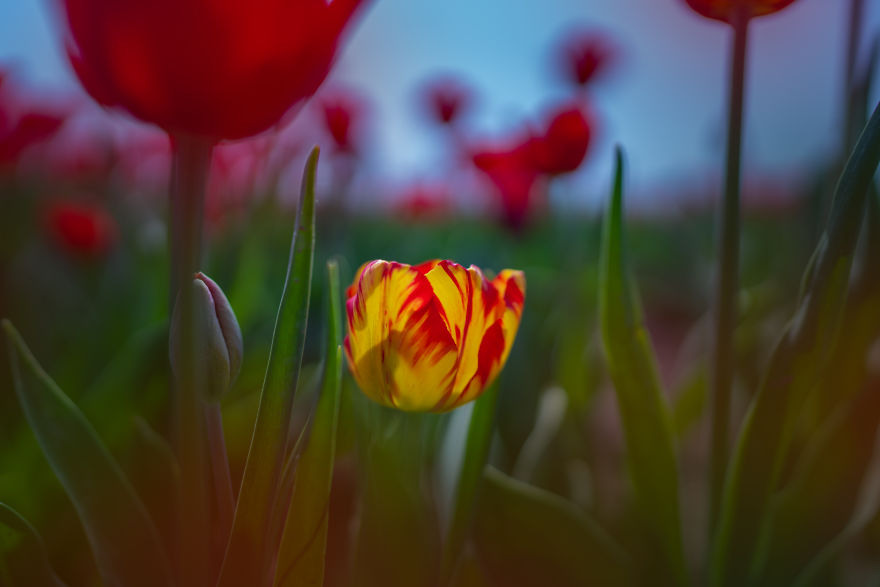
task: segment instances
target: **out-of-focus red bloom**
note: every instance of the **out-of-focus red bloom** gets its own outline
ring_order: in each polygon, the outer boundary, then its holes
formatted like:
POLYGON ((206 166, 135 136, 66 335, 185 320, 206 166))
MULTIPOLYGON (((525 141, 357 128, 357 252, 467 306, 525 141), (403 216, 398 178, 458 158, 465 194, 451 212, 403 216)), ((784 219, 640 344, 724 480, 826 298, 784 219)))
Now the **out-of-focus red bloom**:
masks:
POLYGON ((451 77, 442 77, 434 80, 427 84, 423 92, 427 112, 433 120, 441 124, 448 125, 455 124, 462 114, 469 106, 473 100, 471 91, 461 81, 451 77))
POLYGON ((686 0, 687 4, 695 11, 705 17, 730 23, 733 21, 735 15, 738 10, 745 9, 747 18, 764 16, 782 10, 791 4, 796 0, 686 0))
POLYGON ((614 47, 605 36, 598 33, 580 30, 571 34, 564 39, 559 50, 559 66, 566 79, 578 86, 586 86, 605 71, 613 61, 615 54, 614 47))
POLYGON ((256 0, 247 3, 237 0, 63 0, 68 24, 67 50, 71 62, 85 89, 101 104, 125 109, 138 118, 156 124, 171 134, 190 134, 214 140, 243 138, 264 131, 279 121, 286 111, 314 92, 328 74, 341 33, 362 0, 256 0))
POLYGON ((59 200, 51 203, 46 212, 46 224, 52 238, 64 249, 74 254, 86 257, 96 257, 106 253, 117 242, 118 232, 115 220, 102 208, 91 204, 59 200))
POLYGON ((396 211, 405 218, 421 220, 430 220, 440 218, 446 215, 450 209, 449 194, 445 185, 417 183, 407 189, 399 200, 396 211))
POLYGON ((323 117, 323 122, 326 130, 332 139, 337 150, 348 153, 354 153, 358 151, 359 132, 364 108, 362 101, 352 93, 338 91, 321 99, 321 106, 323 117))
POLYGON ((529 141, 524 141, 509 149, 485 149, 476 151, 473 155, 473 164, 483 172, 495 187, 502 214, 502 218, 507 226, 514 231, 521 231, 526 225, 536 204, 541 175, 536 169, 530 152, 529 141))
POLYGON ((6 165, 13 164, 26 148, 45 141, 56 133, 65 121, 65 117, 60 115, 47 112, 31 111, 23 114, 5 128, 0 127, 0 165, 6 165))
POLYGON ((577 105, 568 105, 549 113, 546 130, 541 134, 534 136, 528 144, 535 169, 543 174, 558 175, 575 171, 584 161, 591 139, 591 123, 584 109, 577 105))

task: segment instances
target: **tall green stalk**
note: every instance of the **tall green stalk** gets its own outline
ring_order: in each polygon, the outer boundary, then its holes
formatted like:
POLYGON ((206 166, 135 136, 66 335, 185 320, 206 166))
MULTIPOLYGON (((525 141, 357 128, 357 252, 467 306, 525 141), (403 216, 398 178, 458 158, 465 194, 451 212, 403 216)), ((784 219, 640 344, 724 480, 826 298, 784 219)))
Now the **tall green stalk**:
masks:
POLYGON ((733 28, 733 47, 730 71, 728 129, 723 201, 719 217, 719 271, 715 294, 714 337, 711 383, 712 410, 710 484, 710 533, 714 532, 727 466, 729 447, 730 407, 734 364, 733 334, 737 318, 737 295, 739 288, 740 194, 741 152, 746 60, 749 16, 746 8, 742 8, 735 14, 731 23, 733 28))
POLYGON ((207 538, 209 523, 207 469, 204 416, 201 400, 203 383, 197 375, 195 364, 196 351, 200 345, 200 334, 194 326, 194 304, 193 289, 182 285, 188 285, 201 263, 202 251, 203 207, 212 150, 212 143, 191 137, 174 137, 170 199, 171 221, 171 251, 170 310, 176 308, 180 316, 180 344, 176 348, 176 374, 173 394, 175 449, 181 472, 181 484, 179 502, 177 559, 176 564, 180 584, 197 587, 207 584, 210 542, 207 538))

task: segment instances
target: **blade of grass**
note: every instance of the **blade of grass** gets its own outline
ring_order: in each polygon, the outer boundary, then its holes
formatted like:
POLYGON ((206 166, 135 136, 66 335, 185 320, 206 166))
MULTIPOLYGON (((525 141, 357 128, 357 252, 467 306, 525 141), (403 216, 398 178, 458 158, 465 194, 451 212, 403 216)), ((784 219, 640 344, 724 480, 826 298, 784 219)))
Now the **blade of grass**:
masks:
POLYGON ((318 151, 315 147, 306 163, 299 206, 288 266, 252 439, 236 507, 230 538, 218 583, 218 587, 262 586, 271 581, 271 554, 265 547, 268 537, 269 520, 289 443, 288 434, 293 400, 301 365, 305 342, 314 255, 315 231, 314 188, 318 151))
POLYGON ((341 389, 342 362, 341 317, 340 312, 341 302, 338 265, 334 260, 327 264, 329 289, 327 344, 322 389, 308 441, 297 467, 295 487, 289 508, 279 550, 279 556, 274 585, 282 587, 322 587, 323 579, 329 516, 330 494, 334 464, 341 389))
POLYGON ((625 436, 629 469, 634 488, 638 514, 643 523, 647 552, 655 553, 655 560, 647 561, 645 572, 667 577, 670 584, 681 585, 688 584, 682 542, 678 490, 678 469, 674 438, 669 412, 662 393, 651 343, 643 323, 640 304, 627 264, 623 231, 623 155, 618 147, 616 154, 616 168, 614 186, 604 221, 600 266, 600 284, 599 307, 601 333, 606 360, 616 393, 625 436))
POLYGON ((57 577, 51 567, 43 541, 31 524, 10 506, 0 502, 0 585, 27 585, 31 587, 64 587, 65 583, 57 577))
POLYGON ((508 477, 489 467, 484 474, 478 506, 475 510, 474 535, 478 556, 483 567, 496 585, 516 585, 520 587, 576 587, 591 585, 610 587, 634 585, 632 562, 593 520, 572 504, 555 495, 508 477))
POLYGON ((2 324, 8 343, 15 389, 27 420, 53 470, 69 496, 85 529, 103 580, 107 585, 160 586, 173 584, 170 566, 155 526, 131 484, 83 414, 42 369, 12 324, 4 319, 2 324))
POLYGON ((712 585, 741 586, 755 579, 756 548, 766 522, 794 416, 793 392, 810 388, 826 361, 835 340, 845 299, 854 249, 862 220, 868 188, 880 159, 880 108, 877 108, 855 147, 838 184, 828 225, 815 253, 798 308, 773 353, 762 383, 746 417, 727 478, 717 532, 714 542, 710 569, 712 585))

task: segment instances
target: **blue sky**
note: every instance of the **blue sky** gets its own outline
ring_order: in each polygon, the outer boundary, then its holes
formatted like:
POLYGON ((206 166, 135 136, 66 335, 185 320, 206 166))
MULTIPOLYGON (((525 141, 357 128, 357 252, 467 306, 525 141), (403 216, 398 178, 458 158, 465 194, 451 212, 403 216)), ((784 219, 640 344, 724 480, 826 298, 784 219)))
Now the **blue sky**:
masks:
MULTIPOLYGON (((374 104, 377 151, 373 156, 381 175, 398 180, 430 176, 436 167, 436 139, 418 115, 413 88, 435 72, 456 72, 470 80, 482 96, 474 123, 488 134, 536 112, 564 91, 550 73, 550 50, 559 34, 574 25, 597 27, 611 33, 624 50, 616 75, 595 89, 595 108, 602 121, 600 137, 587 164, 577 179, 584 192, 603 192, 608 182, 613 145, 620 142, 628 152, 631 185, 638 194, 688 178, 702 177, 720 168, 729 33, 726 26, 696 16, 679 0, 374 0, 346 44, 331 80, 360 89, 374 104)), ((810 167, 837 148, 844 42, 848 1, 798 0, 789 10, 753 23, 748 78, 745 167, 747 174, 793 174, 810 167)), ((49 0, 13 0, 0 3, 0 62, 14 65, 29 83, 39 88, 65 89, 73 83, 61 50, 49 0)), ((868 1, 865 27, 876 31, 880 22, 880 7, 868 1)))

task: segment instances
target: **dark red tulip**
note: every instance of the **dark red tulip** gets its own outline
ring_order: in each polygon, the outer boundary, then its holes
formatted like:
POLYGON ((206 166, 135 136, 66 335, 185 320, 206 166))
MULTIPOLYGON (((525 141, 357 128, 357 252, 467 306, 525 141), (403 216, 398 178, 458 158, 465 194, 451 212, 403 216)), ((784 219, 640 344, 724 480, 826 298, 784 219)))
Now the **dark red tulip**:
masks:
POLYGON ((791 4, 796 0, 686 0, 689 6, 695 11, 705 17, 726 22, 732 23, 737 10, 745 10, 747 18, 764 16, 782 10, 791 4))
POLYGON ((97 257, 109 251, 118 238, 118 230, 115 220, 103 208, 82 202, 56 201, 49 206, 46 213, 47 226, 53 239, 66 251, 84 257, 97 257))
POLYGON ((441 124, 450 125, 455 123, 472 102, 472 95, 470 90, 460 81, 452 77, 444 77, 435 79, 427 85, 423 91, 427 112, 432 119, 441 124))
POLYGON ((15 119, 6 119, 6 128, 0 126, 0 166, 14 164, 25 149, 50 139, 58 131, 65 121, 65 117, 54 113, 35 111, 29 111, 15 119))
POLYGON ((607 69, 614 59, 614 49, 611 43, 602 35, 597 33, 584 31, 577 31, 564 40, 560 49, 559 60, 560 68, 563 74, 569 81, 578 86, 586 86, 607 69))
POLYGON ((586 113, 582 107, 575 105, 563 107, 549 114, 546 130, 541 134, 534 136, 528 144, 535 169, 543 174, 558 175, 575 171, 585 159, 592 135, 591 124, 586 113))
POLYGON ((338 40, 361 0, 256 0, 63 0, 68 24, 67 50, 71 62, 85 89, 102 105, 125 109, 138 118, 157 125, 172 134, 186 134, 214 140, 243 138, 264 131, 277 123, 289 108, 311 95, 326 77, 337 49, 338 40))
POLYGON ((424 220, 429 220, 441 218, 448 214, 450 210, 449 192, 447 187, 439 184, 430 184, 418 183, 409 187, 399 199, 396 209, 399 215, 407 219, 424 220))

